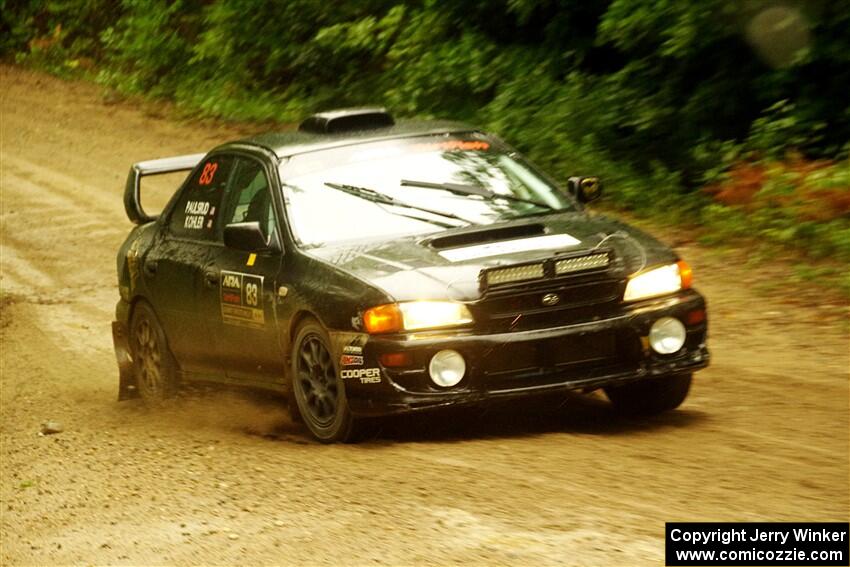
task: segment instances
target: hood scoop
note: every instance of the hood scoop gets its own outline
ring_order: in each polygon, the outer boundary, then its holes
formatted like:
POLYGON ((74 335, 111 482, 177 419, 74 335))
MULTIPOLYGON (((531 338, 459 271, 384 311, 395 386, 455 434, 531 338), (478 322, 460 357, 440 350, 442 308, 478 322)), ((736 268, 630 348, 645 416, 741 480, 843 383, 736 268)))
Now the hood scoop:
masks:
POLYGON ((523 225, 470 231, 427 239, 422 242, 433 248, 439 250, 479 244, 485 244, 498 241, 532 237, 547 234, 544 226, 540 224, 523 225))
POLYGON ((581 246, 581 241, 566 233, 552 234, 543 224, 527 224, 523 225, 465 231, 443 236, 437 236, 430 240, 426 239, 420 242, 435 249, 440 256, 451 262, 462 262, 508 255, 548 250, 552 255, 581 246))

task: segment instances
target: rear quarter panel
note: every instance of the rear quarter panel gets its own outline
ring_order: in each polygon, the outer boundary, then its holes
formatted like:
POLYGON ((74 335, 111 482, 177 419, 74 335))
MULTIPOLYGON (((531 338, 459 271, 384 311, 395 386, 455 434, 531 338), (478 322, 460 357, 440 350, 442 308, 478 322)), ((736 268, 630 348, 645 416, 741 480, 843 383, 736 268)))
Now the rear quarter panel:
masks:
POLYGON ((139 298, 146 295, 144 280, 141 273, 142 265, 144 258, 159 230, 159 224, 155 222, 150 222, 145 224, 134 227, 119 249, 116 260, 116 264, 120 297, 123 302, 132 303, 139 298))

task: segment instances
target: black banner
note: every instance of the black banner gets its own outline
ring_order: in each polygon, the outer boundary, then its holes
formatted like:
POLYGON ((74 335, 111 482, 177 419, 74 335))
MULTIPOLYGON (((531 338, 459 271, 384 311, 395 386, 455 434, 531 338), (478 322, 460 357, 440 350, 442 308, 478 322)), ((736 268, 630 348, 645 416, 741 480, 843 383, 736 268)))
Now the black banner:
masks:
POLYGON ((766 522, 732 523, 695 522, 691 523, 667 523, 665 531, 665 548, 666 566, 713 566, 718 565, 763 566, 850 566, 850 524, 837 522, 793 523, 774 523, 766 522))

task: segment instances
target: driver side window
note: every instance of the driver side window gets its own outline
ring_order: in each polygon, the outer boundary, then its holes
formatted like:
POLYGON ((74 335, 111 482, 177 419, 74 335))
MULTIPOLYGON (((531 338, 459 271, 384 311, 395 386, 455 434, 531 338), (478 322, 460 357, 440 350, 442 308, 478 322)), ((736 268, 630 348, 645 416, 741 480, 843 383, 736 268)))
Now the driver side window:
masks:
POLYGON ((229 202, 224 224, 248 222, 259 222, 261 228, 267 238, 275 232, 276 223, 269 185, 265 171, 259 162, 248 158, 236 158, 236 169, 232 177, 228 200, 229 202))

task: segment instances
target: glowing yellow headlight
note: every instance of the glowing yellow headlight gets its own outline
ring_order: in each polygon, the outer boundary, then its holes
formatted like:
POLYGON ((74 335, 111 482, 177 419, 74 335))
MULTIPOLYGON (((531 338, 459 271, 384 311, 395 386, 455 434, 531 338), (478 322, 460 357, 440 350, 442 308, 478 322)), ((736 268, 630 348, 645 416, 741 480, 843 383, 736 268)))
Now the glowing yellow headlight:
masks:
POLYGON ((654 297, 676 292, 690 287, 692 275, 690 267, 684 261, 667 265, 633 276, 627 284, 623 300, 627 302, 654 297))
POLYGON ((364 325, 367 331, 372 334, 442 328, 458 326, 474 322, 472 316, 467 307, 461 303, 442 301, 413 301, 374 307, 365 311, 363 317, 364 325))
POLYGON ((472 323, 473 319, 467 307, 462 303, 438 301, 417 301, 400 303, 399 307, 402 312, 405 330, 416 330, 457 326, 472 323))

